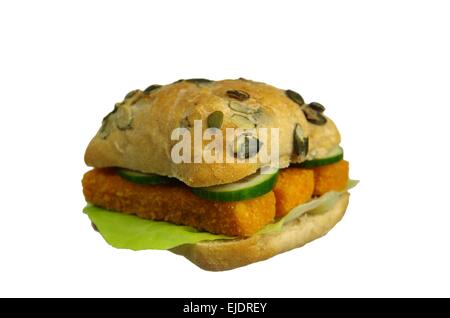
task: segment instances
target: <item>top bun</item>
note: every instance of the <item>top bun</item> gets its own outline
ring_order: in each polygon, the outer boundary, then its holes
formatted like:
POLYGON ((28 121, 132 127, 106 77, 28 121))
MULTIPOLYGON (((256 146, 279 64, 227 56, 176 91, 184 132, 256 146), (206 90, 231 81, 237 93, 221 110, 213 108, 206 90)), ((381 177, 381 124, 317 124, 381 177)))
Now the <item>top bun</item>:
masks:
POLYGON ((174 163, 171 158, 171 149, 179 140, 171 140, 172 131, 179 127, 185 127, 193 134, 194 120, 201 120, 203 129, 208 128, 208 116, 210 126, 218 124, 225 137, 225 128, 273 128, 279 128, 279 168, 287 167, 290 163, 299 162, 326 154, 340 142, 340 135, 334 123, 322 113, 324 107, 317 103, 305 104, 299 94, 290 90, 285 91, 266 84, 242 79, 234 80, 212 81, 201 79, 179 81, 165 86, 153 85, 143 91, 137 90, 130 92, 121 103, 117 103, 113 111, 104 118, 101 128, 88 145, 85 155, 87 165, 95 167, 119 167, 177 178, 193 188, 234 182, 256 172, 264 164, 260 162, 250 163, 185 163, 174 163), (209 117, 213 112, 219 112, 218 118, 209 117))

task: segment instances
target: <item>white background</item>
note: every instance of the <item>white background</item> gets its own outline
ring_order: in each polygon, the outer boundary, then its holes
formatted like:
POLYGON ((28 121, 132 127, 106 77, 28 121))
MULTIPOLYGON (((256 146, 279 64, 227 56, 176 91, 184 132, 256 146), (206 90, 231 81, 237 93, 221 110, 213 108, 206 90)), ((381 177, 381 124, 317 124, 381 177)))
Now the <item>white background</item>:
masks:
POLYGON ((0 5, 0 77, 1 115, 0 296, 147 296, 222 297, 377 296, 450 296, 450 200, 449 191, 450 41, 450 7, 447 1, 255 1, 229 1, 2 1, 0 5), (87 217, 81 211, 84 205, 80 179, 87 168, 83 161, 85 147, 99 127, 101 119, 128 91, 155 83, 169 83, 180 78, 204 77, 212 79, 235 78, 242 76, 299 91, 307 101, 317 100, 326 105, 328 115, 335 120, 342 134, 346 157, 351 163, 351 176, 362 181, 353 191, 346 217, 327 236, 302 248, 244 268, 222 273, 204 272, 180 257, 164 251, 135 252, 110 248, 92 228, 87 217))

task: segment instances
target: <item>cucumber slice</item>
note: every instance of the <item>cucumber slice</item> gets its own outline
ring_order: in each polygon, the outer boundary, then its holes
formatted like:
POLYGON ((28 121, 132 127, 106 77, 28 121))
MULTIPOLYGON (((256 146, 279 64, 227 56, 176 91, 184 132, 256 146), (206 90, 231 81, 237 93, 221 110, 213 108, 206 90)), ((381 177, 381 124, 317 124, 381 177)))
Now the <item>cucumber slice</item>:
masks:
POLYGON ((262 174, 258 172, 236 182, 229 184, 208 187, 200 188, 192 188, 192 192, 202 198, 210 200, 225 201, 225 202, 238 201, 254 198, 267 193, 274 187, 278 176, 278 169, 276 169, 267 174, 262 174))
POLYGON ((339 146, 337 146, 331 150, 325 157, 313 159, 314 160, 308 160, 301 163, 294 165, 304 168, 312 168, 330 164, 335 163, 343 159, 343 149, 339 146))
POLYGON ((119 175, 123 178, 129 181, 140 184, 148 184, 152 185, 163 184, 174 183, 175 179, 155 174, 148 174, 135 171, 127 169, 119 168, 117 171, 118 175, 119 175))

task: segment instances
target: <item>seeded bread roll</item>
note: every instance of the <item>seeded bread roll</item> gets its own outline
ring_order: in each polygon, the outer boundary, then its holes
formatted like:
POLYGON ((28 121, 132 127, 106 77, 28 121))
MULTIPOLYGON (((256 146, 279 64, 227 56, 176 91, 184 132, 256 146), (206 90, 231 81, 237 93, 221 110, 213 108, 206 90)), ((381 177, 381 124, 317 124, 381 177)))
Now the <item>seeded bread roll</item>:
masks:
MULTIPOLYGON (((214 127, 220 128, 225 137, 227 128, 279 128, 279 168, 287 167, 291 162, 299 162, 319 156, 323 156, 340 142, 340 135, 334 123, 323 114, 324 107, 317 103, 305 104, 300 95, 290 90, 285 91, 266 84, 242 79, 234 80, 212 81, 201 79, 179 81, 165 86, 153 85, 143 91, 137 90, 130 92, 121 103, 116 104, 114 110, 103 119, 102 126, 87 148, 85 155, 86 164, 95 167, 122 167, 146 173, 152 173, 177 178, 193 188, 234 182, 256 172, 265 163, 205 163, 174 163, 171 157, 171 149, 179 140, 170 140, 173 130, 180 127, 187 128, 194 137, 194 120, 201 120, 203 128, 214 127)), ((260 147, 267 147, 270 153, 270 139, 260 147)), ((192 159, 196 151, 192 143, 192 159)), ((203 146, 209 142, 203 141, 203 146)), ((227 145, 224 141, 224 150, 227 145)))

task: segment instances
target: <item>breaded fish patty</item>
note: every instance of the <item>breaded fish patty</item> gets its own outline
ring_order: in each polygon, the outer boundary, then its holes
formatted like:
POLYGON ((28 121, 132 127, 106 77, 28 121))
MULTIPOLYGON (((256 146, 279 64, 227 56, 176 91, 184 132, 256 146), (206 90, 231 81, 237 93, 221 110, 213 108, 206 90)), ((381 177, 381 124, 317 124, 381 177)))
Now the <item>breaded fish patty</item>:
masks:
POLYGON ((97 168, 90 171, 85 174, 82 181, 84 194, 87 201, 95 205, 111 210, 135 215, 148 219, 166 221, 177 224, 188 225, 200 230, 231 236, 246 237, 253 235, 264 226, 274 220, 287 214, 295 207, 310 200, 312 196, 319 196, 329 191, 339 191, 345 189, 347 183, 349 166, 347 161, 343 160, 337 163, 312 169, 307 169, 291 167, 280 171, 276 185, 273 190, 262 196, 247 200, 232 202, 226 202, 207 200, 194 195, 188 187, 182 184, 150 185, 137 184, 126 180, 119 176, 113 168, 97 168))
POLYGON ((155 220, 162 220, 177 224, 189 225, 197 229, 207 231, 212 233, 243 237, 251 236, 264 226, 272 221, 275 215, 275 197, 272 191, 262 196, 252 199, 234 202, 221 202, 202 199, 192 193, 186 185, 145 185, 132 183, 117 175, 114 169, 93 169, 85 174, 82 181, 84 194, 87 201, 93 204, 110 210, 133 214, 143 218, 155 220))
POLYGON ((283 169, 280 171, 276 185, 273 190, 276 198, 276 217, 281 217, 287 214, 295 207, 310 200, 314 190, 314 172, 309 169, 296 168, 292 167, 292 168, 283 169))
POLYGON ((349 177, 349 164, 346 160, 342 160, 336 163, 314 168, 314 183, 315 183, 313 196, 320 196, 325 193, 331 191, 341 191, 346 188, 349 177))

